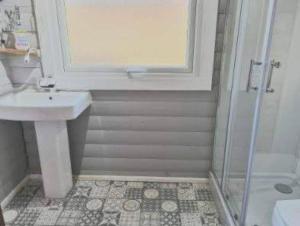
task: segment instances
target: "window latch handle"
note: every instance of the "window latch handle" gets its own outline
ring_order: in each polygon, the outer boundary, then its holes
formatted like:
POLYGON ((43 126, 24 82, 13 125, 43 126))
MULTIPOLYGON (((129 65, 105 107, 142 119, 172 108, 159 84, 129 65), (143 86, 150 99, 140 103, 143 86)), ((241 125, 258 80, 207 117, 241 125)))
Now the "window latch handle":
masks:
POLYGON ((145 73, 148 71, 144 68, 140 67, 130 67, 132 68, 128 68, 126 71, 127 77, 131 79, 133 78, 132 75, 134 74, 138 74, 145 73))

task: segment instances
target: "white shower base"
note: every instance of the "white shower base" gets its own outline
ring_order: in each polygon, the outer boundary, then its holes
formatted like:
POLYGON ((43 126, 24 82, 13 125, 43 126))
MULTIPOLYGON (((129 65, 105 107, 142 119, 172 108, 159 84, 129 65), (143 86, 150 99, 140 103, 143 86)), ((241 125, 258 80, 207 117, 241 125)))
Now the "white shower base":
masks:
POLYGON ((290 175, 290 176, 256 177, 253 180, 250 197, 249 204, 247 223, 246 225, 253 226, 253 225, 264 226, 272 226, 272 215, 273 211, 276 201, 280 200, 284 200, 299 199, 300 197, 300 187, 299 183, 294 183, 297 182, 295 175, 290 175), (293 193, 289 194, 284 194, 277 191, 273 186, 277 183, 282 183, 286 184, 291 185, 292 189, 293 189, 293 193))
MULTIPOLYGON (((296 175, 290 174, 274 175, 270 174, 270 175, 265 174, 263 175, 255 175, 252 180, 251 192, 249 199, 249 204, 247 216, 247 221, 246 226, 255 226, 253 225, 262 226, 272 226, 272 217, 273 211, 276 201, 281 200, 285 200, 300 199, 300 186, 296 179, 296 175), (290 194, 284 194, 277 191, 273 186, 278 183, 290 184, 294 192, 290 194)), ((240 201, 242 197, 242 193, 241 192, 244 188, 244 180, 234 179, 235 183, 235 189, 233 200, 240 201)))

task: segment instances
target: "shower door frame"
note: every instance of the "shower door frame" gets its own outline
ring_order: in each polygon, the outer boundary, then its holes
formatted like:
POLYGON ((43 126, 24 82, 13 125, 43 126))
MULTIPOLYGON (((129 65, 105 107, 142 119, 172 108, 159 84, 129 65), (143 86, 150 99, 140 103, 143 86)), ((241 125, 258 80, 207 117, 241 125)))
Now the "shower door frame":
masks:
MULTIPOLYGON (((272 41, 272 36, 277 5, 277 0, 268 0, 268 5, 266 13, 265 30, 262 41, 262 49, 259 60, 262 64, 263 69, 261 74, 262 76, 261 81, 258 88, 253 119, 253 125, 251 133, 251 140, 248 152, 248 160, 246 165, 245 184, 245 188, 242 201, 241 213, 239 221, 234 221, 241 226, 245 226, 247 214, 251 183, 251 179, 253 168, 254 157, 256 150, 256 143, 259 124, 260 114, 261 111, 263 98, 266 91, 267 81, 270 63, 270 56, 272 41)), ((221 190, 223 197, 225 192, 225 183, 228 173, 231 150, 230 149, 231 145, 232 133, 231 133, 233 125, 237 101, 236 95, 240 85, 233 81, 233 86, 230 101, 230 105, 228 121, 225 151, 223 165, 223 170, 221 184, 221 190)), ((237 23, 238 29, 235 39, 236 44, 235 48, 236 48, 233 67, 233 79, 238 77, 239 70, 236 70, 236 65, 242 62, 237 58, 241 55, 244 44, 244 37, 246 30, 246 24, 248 20, 248 8, 250 0, 241 0, 238 15, 239 13, 239 19, 237 23)), ((229 207, 229 212, 233 215, 231 210, 229 207)))

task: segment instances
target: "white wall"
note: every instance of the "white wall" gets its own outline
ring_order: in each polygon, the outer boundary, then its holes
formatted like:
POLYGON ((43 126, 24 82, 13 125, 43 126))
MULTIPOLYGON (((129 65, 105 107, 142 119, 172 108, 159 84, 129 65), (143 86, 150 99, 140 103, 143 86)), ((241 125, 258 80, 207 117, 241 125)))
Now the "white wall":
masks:
MULTIPOLYGON (((289 56, 291 47, 291 34, 293 34, 298 1, 299 0, 279 0, 277 9, 276 14, 273 35, 273 40, 271 52, 271 59, 275 59, 276 61, 280 61, 282 66, 278 69, 274 69, 272 82, 272 86, 276 92, 267 94, 264 96, 261 120, 260 121, 260 126, 258 140, 258 152, 270 153, 280 153, 280 150, 273 145, 274 138, 278 117, 279 111, 281 107, 280 105, 283 100, 281 99, 283 94, 284 85, 288 75, 287 69, 289 56)), ((293 154, 295 152, 292 150, 281 149, 283 153, 293 154)))
MULTIPOLYGON (((274 135, 274 139, 272 148, 273 152, 285 154, 290 153, 293 157, 296 156, 299 158, 298 148, 300 137, 300 122, 299 118, 300 114, 300 76, 299 78, 300 72, 299 64, 300 54, 300 42, 299 44, 300 36, 300 3, 298 3, 298 7, 296 7, 297 13, 293 30, 291 37, 291 46, 288 58, 287 57, 286 73, 284 83, 282 88, 282 92, 274 135)), ((292 160, 295 161, 295 158, 292 160)))
POLYGON ((272 85, 276 92, 267 94, 264 98, 260 128, 259 131, 258 151, 256 155, 255 168, 257 172, 286 173, 291 173, 295 172, 297 161, 296 161, 300 132, 299 117, 300 113, 299 109, 300 101, 299 89, 300 85, 299 57, 300 49, 299 40, 300 14, 299 7, 300 2, 297 0, 279 0, 273 35, 273 40, 271 56, 274 59, 281 62, 282 66, 278 69, 274 69, 272 85))

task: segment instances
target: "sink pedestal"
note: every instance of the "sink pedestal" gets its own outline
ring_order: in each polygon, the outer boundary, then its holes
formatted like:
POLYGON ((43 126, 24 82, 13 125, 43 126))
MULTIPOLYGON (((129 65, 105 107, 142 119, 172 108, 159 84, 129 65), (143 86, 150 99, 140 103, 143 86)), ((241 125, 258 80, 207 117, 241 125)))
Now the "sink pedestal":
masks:
POLYGON ((35 125, 39 154, 41 166, 45 196, 49 198, 64 198, 73 186, 72 178, 71 163, 70 159, 69 142, 68 133, 67 128, 66 121, 36 121, 35 125))
POLYGON ((14 92, 0 96, 0 120, 27 121, 35 121, 35 126, 41 166, 45 193, 48 198, 64 198, 72 187, 72 176, 67 126, 66 124, 67 120, 75 120, 85 110, 89 107, 92 101, 91 95, 87 92, 68 92, 64 91, 50 92, 40 92, 36 90, 26 89, 19 92, 14 92))

